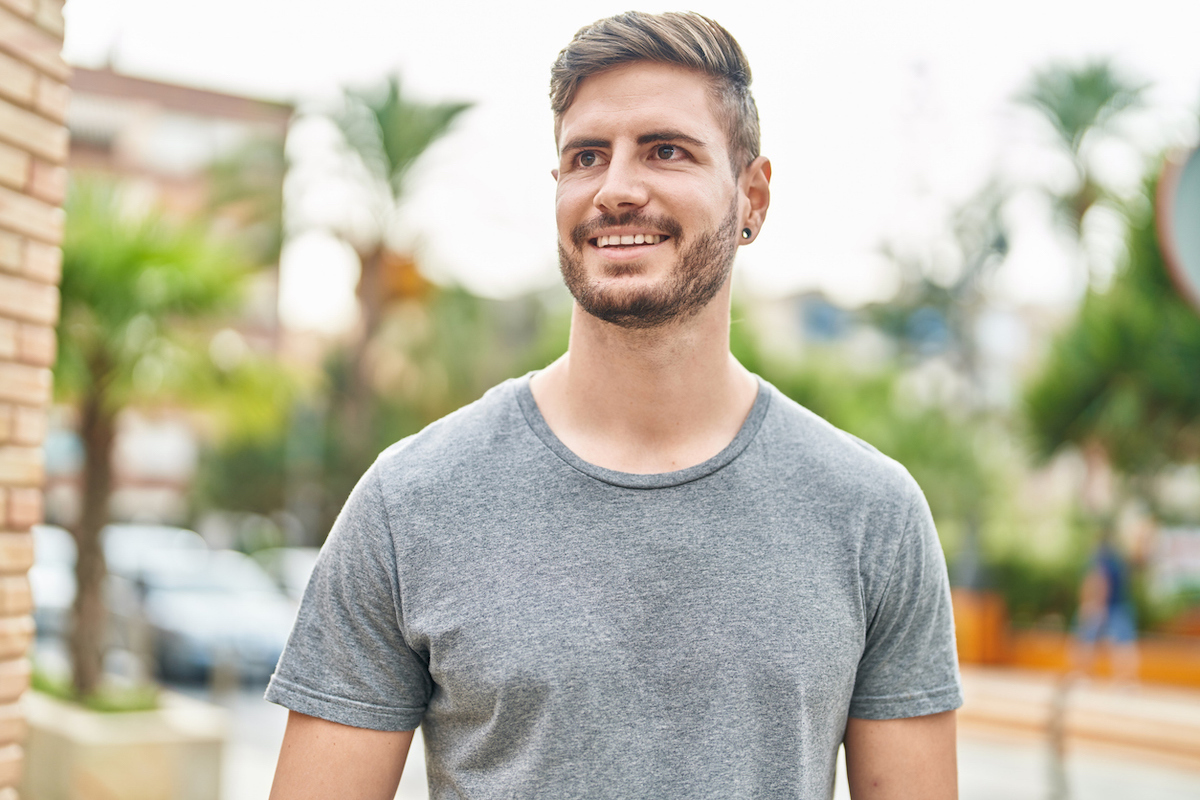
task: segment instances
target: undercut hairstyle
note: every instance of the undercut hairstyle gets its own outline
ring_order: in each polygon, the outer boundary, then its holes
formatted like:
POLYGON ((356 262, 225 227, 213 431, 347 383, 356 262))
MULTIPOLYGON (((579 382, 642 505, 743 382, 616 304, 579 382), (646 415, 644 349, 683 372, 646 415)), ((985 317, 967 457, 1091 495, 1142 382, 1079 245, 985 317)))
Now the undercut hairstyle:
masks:
POLYGON ((697 71, 709 77, 716 110, 727 128, 731 166, 736 176, 760 154, 760 131, 758 113, 750 88, 752 77, 748 61, 734 37, 715 21, 694 12, 669 12, 659 15, 631 11, 600 20, 579 30, 571 41, 559 54, 551 70, 550 94, 557 142, 563 116, 574 101, 580 85, 586 78, 626 64, 643 61, 675 65, 697 71))

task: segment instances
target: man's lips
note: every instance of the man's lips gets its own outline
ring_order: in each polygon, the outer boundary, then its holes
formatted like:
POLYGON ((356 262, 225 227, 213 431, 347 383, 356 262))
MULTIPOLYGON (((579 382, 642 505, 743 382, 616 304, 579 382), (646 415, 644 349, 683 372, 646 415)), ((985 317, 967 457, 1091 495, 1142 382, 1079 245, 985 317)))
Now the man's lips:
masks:
POLYGON ((682 234, 682 226, 675 220, 667 216, 647 214, 635 211, 620 215, 605 214, 577 225, 571 230, 570 240, 580 250, 589 245, 597 249, 618 248, 610 252, 639 247, 635 238, 640 233, 643 237, 642 247, 649 245, 645 240, 646 235, 658 236, 657 245, 671 239, 679 239, 682 234), (631 236, 635 239, 626 244, 621 239, 626 236, 631 236), (601 244, 601 240, 608 240, 601 244))
POLYGON ((655 245, 667 240, 670 237, 664 234, 638 232, 640 233, 616 233, 599 236, 589 240, 590 244, 598 248, 618 247, 622 246, 655 245))

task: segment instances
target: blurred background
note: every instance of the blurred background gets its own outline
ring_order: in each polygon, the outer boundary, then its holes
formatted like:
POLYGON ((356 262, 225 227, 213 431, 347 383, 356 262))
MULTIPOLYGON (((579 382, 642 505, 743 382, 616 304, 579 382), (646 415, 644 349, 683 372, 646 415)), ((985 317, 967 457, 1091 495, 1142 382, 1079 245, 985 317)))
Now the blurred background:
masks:
MULTIPOLYGON (((94 772, 111 796, 265 797, 286 713, 261 701, 317 550, 350 489, 381 448, 564 352, 571 301, 557 275, 551 168, 557 165, 547 95, 549 64, 579 26, 626 8, 608 3, 450 4, 217 0, 193 7, 137 0, 69 0, 63 54, 71 66, 67 170, 48 177, 66 187, 58 354, 45 448, 44 514, 30 577, 38 626, 33 683, 42 694, 105 708, 186 708, 208 732, 207 776, 160 795, 121 794, 121 775, 149 782, 145 752, 123 769, 94 772)), ((968 703, 960 716, 963 798, 1200 797, 1200 311, 1172 279, 1160 243, 1159 178, 1200 143, 1200 11, 1191 0, 1149 0, 1127 8, 1069 0, 996 6, 917 0, 806 5, 706 2, 693 6, 735 34, 753 64, 765 154, 773 160, 772 211, 758 242, 738 254, 732 348, 741 362, 811 409, 905 464, 927 493, 950 568, 968 703)), ((31 709, 26 795, 53 796, 31 782, 67 745, 41 733, 31 709)), ((424 797, 421 757, 415 752, 401 796, 424 797)))

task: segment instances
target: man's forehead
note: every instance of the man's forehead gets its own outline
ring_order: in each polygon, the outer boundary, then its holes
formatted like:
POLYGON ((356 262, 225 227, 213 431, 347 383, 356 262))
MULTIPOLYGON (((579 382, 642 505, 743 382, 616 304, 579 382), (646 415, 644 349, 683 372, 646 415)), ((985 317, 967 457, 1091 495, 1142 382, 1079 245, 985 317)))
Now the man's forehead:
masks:
POLYGON ((589 76, 581 80, 569 106, 555 121, 555 141, 561 145, 564 125, 574 128, 579 124, 595 123, 598 118, 631 112, 646 116, 673 116, 677 123, 704 128, 721 126, 712 77, 702 72, 677 65, 646 61, 637 61, 615 67, 589 76))

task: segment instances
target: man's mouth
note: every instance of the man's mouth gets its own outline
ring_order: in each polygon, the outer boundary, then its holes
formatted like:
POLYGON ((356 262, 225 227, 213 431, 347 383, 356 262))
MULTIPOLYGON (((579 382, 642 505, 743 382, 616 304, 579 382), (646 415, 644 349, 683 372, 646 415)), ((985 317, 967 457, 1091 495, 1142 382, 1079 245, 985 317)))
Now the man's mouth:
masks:
POLYGON ((592 245, 599 248, 635 246, 640 245, 654 245, 665 241, 671 237, 661 234, 639 234, 617 234, 601 236, 588 240, 592 245))

